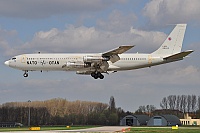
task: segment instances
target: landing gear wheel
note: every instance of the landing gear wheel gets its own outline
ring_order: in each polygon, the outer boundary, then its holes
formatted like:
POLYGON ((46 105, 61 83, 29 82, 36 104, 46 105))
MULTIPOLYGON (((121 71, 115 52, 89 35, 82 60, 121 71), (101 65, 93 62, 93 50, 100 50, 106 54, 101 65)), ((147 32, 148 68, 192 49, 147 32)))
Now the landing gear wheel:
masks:
POLYGON ((94 79, 98 79, 98 75, 96 74, 95 73, 94 79))
POLYGON ((102 74, 100 72, 97 72, 96 74, 99 78, 102 74))
POLYGON ((25 77, 28 77, 28 73, 27 72, 29 71, 24 71, 26 72, 22 75, 25 77))
POLYGON ((99 78, 102 79, 104 79, 104 75, 101 74, 99 78))
POLYGON ((104 78, 104 74, 103 76, 100 72, 92 72, 91 75, 94 79, 99 79, 97 78, 103 79, 104 78))
POLYGON ((93 77, 97 74, 94 72, 92 72, 91 75, 93 77))

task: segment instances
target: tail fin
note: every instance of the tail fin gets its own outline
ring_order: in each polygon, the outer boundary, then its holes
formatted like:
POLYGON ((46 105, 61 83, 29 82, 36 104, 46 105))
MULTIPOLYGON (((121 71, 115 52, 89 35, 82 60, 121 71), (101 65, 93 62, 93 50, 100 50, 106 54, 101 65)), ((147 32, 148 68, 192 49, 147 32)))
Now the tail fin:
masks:
POLYGON ((159 49, 158 49, 154 52, 151 54, 159 54, 170 55, 174 54, 179 53, 181 52, 182 46, 183 41, 186 28, 187 24, 177 24, 176 26, 164 42, 159 49))

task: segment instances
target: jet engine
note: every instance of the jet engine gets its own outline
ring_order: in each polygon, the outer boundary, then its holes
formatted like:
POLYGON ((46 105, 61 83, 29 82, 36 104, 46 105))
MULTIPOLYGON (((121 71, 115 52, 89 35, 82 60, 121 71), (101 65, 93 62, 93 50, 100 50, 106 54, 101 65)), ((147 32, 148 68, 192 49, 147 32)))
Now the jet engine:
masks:
POLYGON ((83 68, 90 67, 90 64, 82 62, 68 62, 62 67, 73 68, 83 68))
POLYGON ((105 61, 109 61, 109 58, 107 57, 97 56, 87 55, 89 56, 84 56, 83 59, 84 62, 92 63, 96 63, 105 61))

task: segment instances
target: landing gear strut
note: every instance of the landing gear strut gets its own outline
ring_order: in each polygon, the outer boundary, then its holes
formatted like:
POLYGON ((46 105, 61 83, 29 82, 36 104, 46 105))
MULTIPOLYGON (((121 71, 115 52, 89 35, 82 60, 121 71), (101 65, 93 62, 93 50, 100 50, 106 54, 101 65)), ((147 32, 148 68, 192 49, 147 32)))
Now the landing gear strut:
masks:
POLYGON ((92 72, 91 75, 94 79, 99 79, 97 78, 103 79, 104 78, 104 74, 103 76, 100 72, 92 72))
POLYGON ((28 77, 28 71, 25 71, 23 75, 24 77, 28 77))

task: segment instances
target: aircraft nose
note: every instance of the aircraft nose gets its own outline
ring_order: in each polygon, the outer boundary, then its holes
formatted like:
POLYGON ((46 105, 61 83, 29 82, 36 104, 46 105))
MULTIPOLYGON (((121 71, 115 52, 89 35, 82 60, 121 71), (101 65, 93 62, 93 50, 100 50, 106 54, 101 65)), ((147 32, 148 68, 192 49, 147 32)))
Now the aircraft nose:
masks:
POLYGON ((9 66, 9 61, 5 61, 4 64, 8 66, 9 66))

